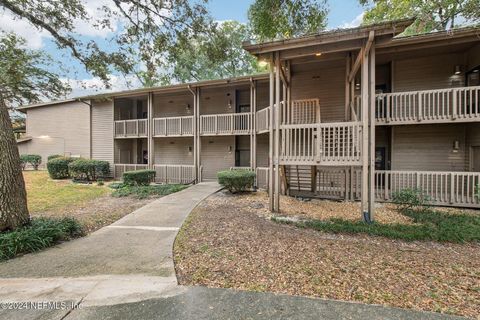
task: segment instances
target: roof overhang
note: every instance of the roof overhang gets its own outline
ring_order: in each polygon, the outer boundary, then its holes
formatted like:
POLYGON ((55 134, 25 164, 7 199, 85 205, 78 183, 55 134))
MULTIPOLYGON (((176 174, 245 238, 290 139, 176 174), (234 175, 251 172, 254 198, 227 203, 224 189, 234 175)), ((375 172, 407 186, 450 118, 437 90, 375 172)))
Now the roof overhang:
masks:
POLYGON ((19 139, 16 140, 17 144, 27 142, 33 139, 31 138, 33 137, 27 137, 19 139))
POLYGON ((265 56, 274 52, 279 51, 284 53, 284 59, 294 57, 293 50, 297 51, 297 56, 314 53, 316 49, 322 52, 328 52, 345 51, 355 48, 359 48, 365 39, 369 37, 371 31, 374 31, 377 38, 381 37, 390 39, 401 33, 414 22, 414 19, 403 19, 362 26, 356 28, 342 29, 337 29, 304 36, 295 38, 274 41, 257 44, 244 43, 243 48, 252 54, 258 56, 265 56))

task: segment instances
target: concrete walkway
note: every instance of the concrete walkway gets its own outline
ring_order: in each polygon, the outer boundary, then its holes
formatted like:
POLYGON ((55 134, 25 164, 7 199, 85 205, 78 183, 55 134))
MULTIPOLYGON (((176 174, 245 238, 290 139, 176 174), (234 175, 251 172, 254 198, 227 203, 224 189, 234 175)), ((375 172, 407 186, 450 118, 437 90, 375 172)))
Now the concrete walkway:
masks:
POLYGON ((291 296, 198 287, 177 286, 172 255, 174 238, 185 219, 198 202, 220 189, 217 183, 198 184, 180 192, 159 199, 86 237, 65 243, 38 253, 30 254, 0 264, 0 319, 207 319, 319 319, 336 319, 340 318, 359 319, 434 319, 449 318, 438 314, 417 312, 385 307, 291 296), (63 303, 38 310, 39 306, 14 305, 7 302, 22 302, 63 303), (8 308, 20 306, 23 310, 11 310, 8 308), (72 305, 79 305, 81 309, 72 309, 72 305))

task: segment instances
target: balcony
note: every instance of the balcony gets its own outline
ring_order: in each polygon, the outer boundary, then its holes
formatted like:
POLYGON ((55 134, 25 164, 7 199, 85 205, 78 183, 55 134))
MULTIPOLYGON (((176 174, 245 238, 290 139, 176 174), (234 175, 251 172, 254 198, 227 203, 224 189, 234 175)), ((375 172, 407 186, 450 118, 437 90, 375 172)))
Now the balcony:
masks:
POLYGON ((148 125, 147 119, 137 119, 133 120, 119 120, 114 122, 115 138, 132 138, 147 137, 148 125))
POLYGON ((195 166, 191 165, 157 164, 153 165, 156 174, 155 182, 160 183, 171 183, 186 184, 190 184, 195 182, 195 166))
POLYGON ((153 118, 153 133, 154 137, 170 137, 193 136, 194 134, 193 124, 194 122, 194 116, 184 116, 180 117, 155 118, 153 118))
POLYGON ((120 179, 123 175, 124 172, 130 171, 143 170, 148 168, 148 165, 146 164, 114 164, 114 176, 116 179, 120 179))
POLYGON ((230 113, 228 114, 202 115, 200 117, 200 134, 204 136, 227 135, 246 135, 251 134, 252 128, 251 113, 230 113))
POLYGON ((412 124, 425 123, 473 122, 480 121, 480 86, 474 87, 466 87, 446 89, 417 91, 393 93, 381 94, 376 94, 376 120, 377 124, 382 125, 412 124))
POLYGON ((270 106, 266 108, 261 110, 256 113, 256 129, 257 133, 261 134, 269 131, 270 123, 270 106))

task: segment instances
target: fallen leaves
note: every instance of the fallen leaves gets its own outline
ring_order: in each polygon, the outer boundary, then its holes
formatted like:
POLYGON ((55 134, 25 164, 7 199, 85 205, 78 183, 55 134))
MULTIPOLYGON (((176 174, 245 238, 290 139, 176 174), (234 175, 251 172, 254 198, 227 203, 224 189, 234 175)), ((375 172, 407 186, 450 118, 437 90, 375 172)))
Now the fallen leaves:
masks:
MULTIPOLYGON (((228 287, 249 290, 274 292, 371 303, 475 317, 480 313, 480 244, 442 244, 430 242, 406 242, 362 235, 334 235, 275 223, 269 220, 267 196, 262 193, 236 195, 220 192, 203 201, 190 216, 175 243, 175 257, 177 274, 182 285, 205 285, 213 287, 228 287)), ((359 219, 358 204, 316 200, 305 202, 285 197, 281 201, 282 215, 301 216, 320 218, 340 217, 346 219, 359 219)), ((377 220, 384 222, 408 222, 389 205, 383 205, 377 209, 377 220)))

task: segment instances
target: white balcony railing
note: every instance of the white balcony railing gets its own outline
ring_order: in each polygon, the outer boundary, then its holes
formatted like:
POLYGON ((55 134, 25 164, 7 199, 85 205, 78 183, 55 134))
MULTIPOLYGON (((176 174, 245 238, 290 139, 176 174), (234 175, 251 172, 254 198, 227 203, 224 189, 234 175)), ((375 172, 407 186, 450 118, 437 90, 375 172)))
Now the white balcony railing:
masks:
POLYGON ((148 168, 148 165, 146 164, 114 164, 114 176, 116 179, 120 179, 123 175, 124 172, 129 171, 143 170, 148 168))
POLYGON ((480 121, 480 85, 473 87, 467 87, 443 89, 380 94, 376 95, 376 115, 377 123, 384 124, 434 123, 456 121, 461 122, 476 121, 480 121))
POLYGON ((148 125, 147 119, 135 119, 133 120, 119 120, 114 122, 115 137, 147 137, 148 125))
POLYGON ((311 165, 357 165, 361 164, 361 156, 362 148, 361 144, 362 130, 362 126, 360 122, 340 122, 338 123, 330 123, 283 125, 280 126, 282 135, 280 155, 280 161, 282 164, 311 165))
POLYGON ((194 118, 193 116, 184 116, 180 117, 153 118, 153 135, 157 137, 165 136, 193 136, 194 132, 193 128, 194 118))
POLYGON ((251 113, 233 113, 229 114, 202 115, 200 115, 200 135, 219 135, 242 134, 249 134, 251 131, 251 113))
POLYGON ((195 166, 191 165, 181 165, 159 164, 154 165, 154 169, 156 172, 156 176, 155 181, 158 183, 166 183, 189 184, 195 182, 195 166))
POLYGON ((426 171, 375 171, 375 198, 379 201, 388 201, 392 199, 393 193, 408 188, 420 189, 429 196, 433 204, 440 205, 449 205, 471 207, 480 207, 480 200, 476 195, 476 189, 480 182, 480 172, 448 172, 426 171))
POLYGON ((267 132, 269 131, 270 123, 270 112, 271 108, 267 106, 267 108, 261 110, 257 112, 256 113, 256 129, 257 133, 262 133, 267 132))

